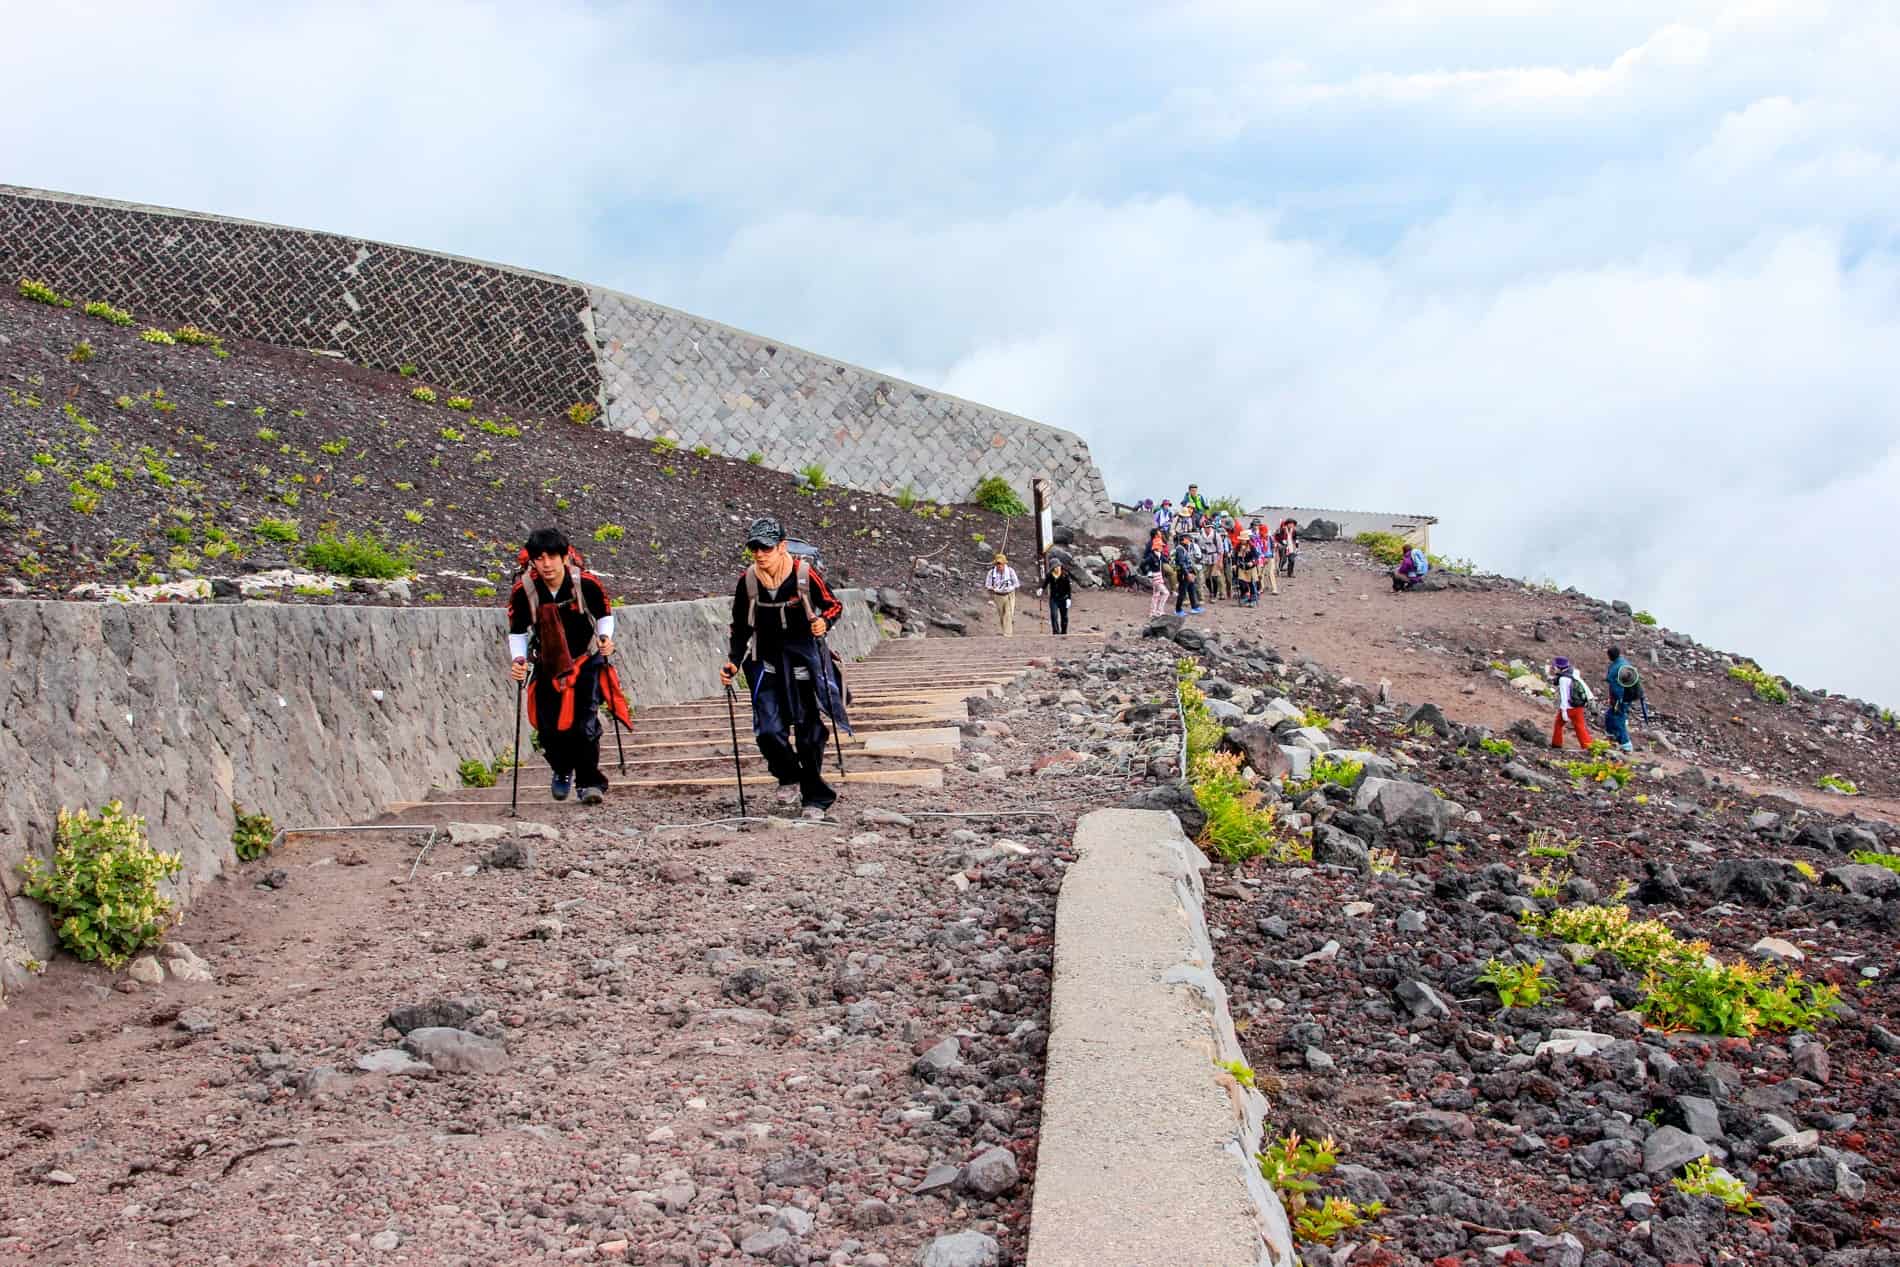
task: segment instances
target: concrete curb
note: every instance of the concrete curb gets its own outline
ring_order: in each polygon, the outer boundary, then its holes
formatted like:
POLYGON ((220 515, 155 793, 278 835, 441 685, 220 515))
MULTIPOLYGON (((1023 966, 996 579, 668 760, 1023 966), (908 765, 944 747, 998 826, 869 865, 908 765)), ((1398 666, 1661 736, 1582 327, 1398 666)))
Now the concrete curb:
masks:
POLYGON ((1027 1260, 1030 1267, 1291 1267, 1296 1261, 1284 1209, 1252 1161, 1261 1144, 1266 1101, 1258 1092, 1239 1087, 1215 1062, 1244 1060, 1213 964, 1200 873, 1208 864, 1167 812, 1105 808, 1082 816, 1076 831, 1077 860, 1065 877, 1058 904, 1050 1043, 1027 1260))

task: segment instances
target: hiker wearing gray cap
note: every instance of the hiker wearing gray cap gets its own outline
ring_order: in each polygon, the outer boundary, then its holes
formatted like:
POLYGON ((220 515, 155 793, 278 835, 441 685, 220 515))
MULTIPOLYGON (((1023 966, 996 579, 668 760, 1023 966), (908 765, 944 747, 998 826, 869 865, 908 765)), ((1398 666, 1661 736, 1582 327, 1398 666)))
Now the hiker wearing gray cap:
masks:
POLYGON ((745 542, 753 560, 740 578, 734 591, 728 658, 721 671, 722 683, 729 685, 743 672, 750 689, 754 735, 760 751, 779 784, 781 801, 801 800, 805 818, 822 818, 838 795, 822 776, 828 733, 826 719, 849 734, 842 670, 823 638, 844 611, 810 561, 793 558, 785 544, 786 534, 776 519, 763 516, 752 523, 745 542))

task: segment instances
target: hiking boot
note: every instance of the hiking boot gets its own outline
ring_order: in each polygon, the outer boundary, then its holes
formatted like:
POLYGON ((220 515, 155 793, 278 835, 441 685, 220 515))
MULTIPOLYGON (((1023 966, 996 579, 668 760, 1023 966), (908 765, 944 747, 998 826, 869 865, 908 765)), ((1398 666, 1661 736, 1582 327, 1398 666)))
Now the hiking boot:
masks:
POLYGON ((1204 606, 1196 606, 1190 609, 1192 614, 1197 615, 1204 614, 1205 610, 1204 606))
POLYGON ((800 815, 802 819, 814 821, 824 821, 826 814, 826 807, 814 805, 804 805, 800 815))
POLYGON ((550 789, 552 798, 557 801, 565 801, 569 796, 572 784, 571 776, 557 774, 551 779, 550 789))
POLYGON ((780 803, 787 804, 799 801, 801 797, 801 789, 797 783, 779 784, 776 794, 776 798, 780 803))
POLYGON ((601 803, 604 799, 606 789, 598 787, 584 787, 579 790, 578 799, 583 805, 595 805, 601 803))

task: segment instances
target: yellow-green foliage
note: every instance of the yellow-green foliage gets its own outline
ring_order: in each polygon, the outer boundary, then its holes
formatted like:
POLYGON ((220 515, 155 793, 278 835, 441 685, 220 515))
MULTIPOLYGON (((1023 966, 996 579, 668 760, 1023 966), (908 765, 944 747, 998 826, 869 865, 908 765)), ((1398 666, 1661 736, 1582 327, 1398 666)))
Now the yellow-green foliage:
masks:
POLYGON ((1639 610, 1633 614, 1632 619, 1637 623, 1647 626, 1654 626, 1658 624, 1657 617, 1645 610, 1639 610))
POLYGON ((1758 699, 1775 704, 1786 704, 1789 698, 1788 692, 1780 681, 1750 661, 1729 667, 1728 676, 1749 685, 1758 699))
POLYGON ((1329 1197, 1315 1204, 1311 1199, 1318 1187, 1315 1177, 1330 1171, 1337 1163, 1337 1145, 1329 1138, 1316 1141, 1302 1139, 1297 1132, 1290 1131, 1255 1156, 1261 1176, 1278 1194, 1292 1225, 1295 1239, 1308 1242, 1325 1242, 1383 1213, 1383 1203, 1375 1201, 1359 1204, 1337 1197, 1329 1197))
POLYGON ((457 769, 464 785, 472 787, 486 788, 495 786, 497 779, 496 770, 480 758, 470 758, 462 761, 457 769))
POLYGON ((139 335, 140 340, 149 343, 168 346, 174 345, 176 341, 170 333, 161 329, 153 328, 148 328, 139 335))
POLYGON ((72 307, 72 301, 57 294, 51 286, 39 281, 21 278, 18 284, 18 293, 22 298, 56 307, 68 308, 72 307))
POLYGON ((1484 738, 1479 741, 1480 748, 1485 752, 1508 759, 1515 755, 1515 745, 1509 739, 1497 738, 1484 738))
POLYGON ((1851 780, 1839 775, 1828 774, 1822 776, 1818 781, 1818 786, 1825 790, 1830 790, 1845 795, 1858 795, 1857 785, 1851 780))
POLYGON ((565 412, 569 421, 577 425, 585 425, 592 422, 599 415, 599 406, 591 402, 578 402, 569 406, 565 412))
POLYGON ((1389 566, 1397 566, 1407 548, 1405 540, 1397 534, 1386 532, 1365 532, 1357 535, 1355 540, 1366 548, 1374 559, 1389 566))
POLYGON ((159 884, 182 870, 182 857, 153 850, 146 838, 143 818, 125 813, 119 801, 105 805, 96 817, 84 810, 58 812, 54 856, 51 864, 29 855, 22 867, 24 894, 48 906, 60 944, 78 958, 117 969, 144 947, 156 943, 175 917, 173 903, 159 893, 159 884))
POLYGON ((1543 963, 1539 961, 1528 964, 1511 965, 1492 958, 1478 978, 1480 983, 1492 986, 1496 990, 1502 1006, 1507 1008, 1520 1006, 1535 1007, 1541 1001, 1544 984, 1542 978, 1543 963))
POLYGON ((1762 1208, 1740 1181, 1714 1165, 1713 1160, 1706 1156, 1687 1163, 1682 1176, 1673 1180, 1674 1187, 1685 1194, 1714 1196, 1732 1211, 1745 1213, 1758 1211, 1762 1208))
POLYGON ((85 304, 82 310, 86 315, 122 327, 134 325, 134 317, 127 311, 118 309, 108 303, 101 301, 93 301, 85 304))
POLYGON ((1565 768, 1572 778, 1598 783, 1610 783, 1619 789, 1628 782, 1632 774, 1631 768, 1626 764, 1605 758, 1567 762, 1565 768))
POLYGON ((1007 480, 1001 476, 988 476, 981 480, 972 491, 969 501, 997 514, 1011 517, 1028 515, 1029 509, 1007 480))
POLYGON ((1205 697, 1196 684, 1202 672, 1190 657, 1177 664, 1178 687, 1187 731, 1188 763, 1187 776, 1206 820, 1197 842, 1223 862, 1235 863, 1261 855, 1281 862, 1310 857, 1310 846, 1283 833, 1270 806, 1263 805, 1264 796, 1249 786, 1241 772, 1241 758, 1236 754, 1218 752, 1217 746, 1224 732, 1207 707, 1205 697))
POLYGON ((81 364, 89 362, 95 358, 95 350, 92 344, 87 340, 81 339, 75 345, 68 358, 71 363, 81 364))
POLYGON ((1310 768, 1309 777, 1294 784, 1289 789, 1289 794, 1296 797, 1324 784, 1330 784, 1349 789, 1354 786, 1363 770, 1363 763, 1331 754, 1323 754, 1315 757, 1310 768))
POLYGON ((234 804, 235 827, 231 837, 236 855, 241 861, 252 861, 264 855, 269 849, 274 836, 274 825, 270 816, 264 813, 246 814, 241 805, 234 804))
POLYGON ((434 404, 437 399, 437 394, 432 388, 425 386, 419 386, 411 390, 411 398, 423 403, 434 404))
POLYGON ((1852 861, 1863 864, 1881 866, 1900 874, 1900 855, 1881 852, 1861 850, 1851 854, 1852 861))
POLYGON ((1749 1037, 1759 1030, 1810 1029, 1832 1016, 1840 998, 1837 987, 1806 982, 1798 971, 1714 961, 1706 941, 1684 941, 1658 920, 1632 920, 1626 906, 1584 906, 1559 908, 1546 915, 1524 915, 1524 925, 1541 934, 1610 951, 1629 968, 1645 973, 1643 1012, 1648 1023, 1660 1029, 1749 1037))
POLYGON ((458 395, 450 397, 445 403, 448 408, 464 412, 472 410, 474 402, 472 398, 458 395))

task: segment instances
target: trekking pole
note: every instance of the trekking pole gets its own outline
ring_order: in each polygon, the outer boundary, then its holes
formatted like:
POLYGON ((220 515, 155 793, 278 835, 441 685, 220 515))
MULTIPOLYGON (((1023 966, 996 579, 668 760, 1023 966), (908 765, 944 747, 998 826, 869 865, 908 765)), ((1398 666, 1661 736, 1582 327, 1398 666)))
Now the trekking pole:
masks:
POLYGON ((729 721, 736 780, 738 789, 739 813, 742 819, 748 816, 743 780, 742 761, 739 752, 736 725, 736 698, 733 686, 729 682, 724 686, 728 705, 729 721))
POLYGON ((514 745, 511 756, 512 769, 512 784, 509 817, 518 817, 518 805, 519 773, 522 763, 520 755, 521 737, 521 727, 526 677, 517 681, 517 706, 515 712, 515 722, 514 745))
POLYGON ((826 697, 830 702, 832 736, 834 740, 838 769, 841 780, 846 776, 843 756, 839 718, 840 701, 835 693, 837 684, 833 678, 833 663, 826 636, 821 635, 818 639, 821 653, 820 662, 821 675, 826 684, 826 697))

